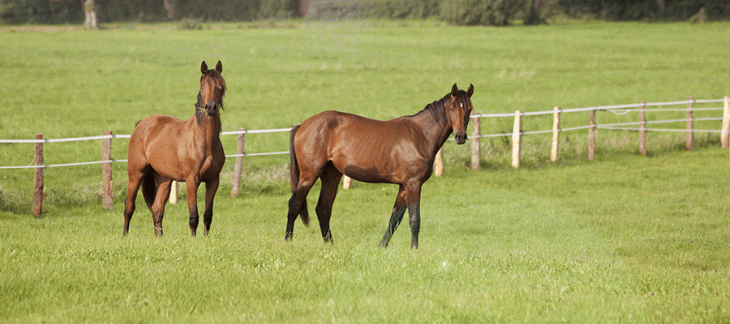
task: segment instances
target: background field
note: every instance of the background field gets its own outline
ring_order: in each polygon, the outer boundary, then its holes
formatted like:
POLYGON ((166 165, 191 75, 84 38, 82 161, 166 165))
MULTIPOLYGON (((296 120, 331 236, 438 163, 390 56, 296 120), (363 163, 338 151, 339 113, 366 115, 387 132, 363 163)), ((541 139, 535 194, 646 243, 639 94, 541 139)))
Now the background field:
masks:
MULTIPOLYGON (((176 322, 282 321, 323 322, 453 322, 486 321, 527 322, 730 322, 730 222, 728 218, 728 151, 717 148, 717 135, 700 135, 696 152, 681 152, 681 135, 650 134, 651 158, 636 156, 631 133, 601 131, 597 161, 586 160, 582 133, 567 133, 560 162, 551 166, 538 146, 546 137, 528 137, 533 148, 522 170, 510 170, 497 140, 485 142, 484 171, 467 171, 467 148, 446 143, 447 176, 430 180, 424 187, 421 249, 410 251, 407 225, 400 228, 388 249, 377 249, 397 189, 393 185, 360 185, 339 195, 333 217, 334 246, 322 245, 317 224, 306 229, 298 221, 293 242, 283 243, 287 195, 287 156, 246 158, 241 196, 231 199, 228 176, 219 191, 211 237, 188 238, 186 204, 168 206, 165 223, 166 238, 154 239, 149 212, 139 207, 128 239, 121 236, 126 164, 114 164, 115 210, 100 207, 100 166, 46 169, 46 197, 43 220, 31 216, 32 170, 0 170, 0 290, 0 321, 21 323, 51 321, 176 322)), ((575 24, 533 27, 489 28, 445 27, 436 22, 363 22, 337 23, 278 23, 262 25, 211 25, 204 31, 176 31, 172 25, 129 25, 94 33, 52 28, 43 32, 0 32, 0 113, 0 138, 28 139, 41 132, 48 138, 131 133, 134 122, 152 113, 192 116, 201 61, 222 61, 228 88, 223 130, 289 127, 322 110, 337 109, 383 119, 412 114, 445 94, 453 83, 475 85, 474 106, 479 113, 529 111, 654 101, 730 96, 727 84, 730 30, 726 24, 575 24)), ((45 145, 46 164, 99 160, 99 142, 45 145)), ((286 151, 288 135, 247 135, 247 152, 286 151)), ((32 161, 32 144, 0 145, 0 165, 29 165, 32 161)), ((511 119, 482 121, 483 133, 511 130, 511 119)), ((563 125, 586 125, 586 115, 565 116, 563 125)), ((114 140, 114 158, 126 158, 125 141, 114 140)), ((549 120, 527 120, 525 128, 547 128, 549 120)), ((235 151, 235 136, 228 136, 224 143, 229 154, 235 151)), ((621 116, 601 114, 599 121, 620 120, 621 116)), ((229 176, 233 160, 228 161, 224 172, 229 176)), ((697 128, 719 128, 710 122, 697 128)))

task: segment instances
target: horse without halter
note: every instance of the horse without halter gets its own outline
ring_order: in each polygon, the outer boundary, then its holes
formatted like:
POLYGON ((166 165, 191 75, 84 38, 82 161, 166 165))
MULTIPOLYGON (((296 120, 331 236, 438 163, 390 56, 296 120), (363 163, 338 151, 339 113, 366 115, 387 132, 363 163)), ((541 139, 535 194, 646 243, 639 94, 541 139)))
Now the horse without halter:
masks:
POLYGON ((422 184, 430 178, 436 153, 453 131, 457 144, 463 144, 467 138, 466 131, 473 107, 470 99, 473 93, 473 84, 465 91, 459 90, 454 83, 450 93, 441 99, 428 105, 419 113, 386 121, 374 120, 342 112, 326 111, 312 117, 292 129, 290 141, 291 175, 292 196, 289 201, 289 209, 285 239, 292 239, 295 219, 300 215, 304 224, 308 226, 309 219, 306 198, 312 186, 319 177, 322 183, 316 210, 324 242, 332 242, 332 237, 329 224, 333 205, 337 192, 339 182, 343 174, 362 182, 399 184, 399 189, 388 227, 380 245, 386 247, 408 208, 411 233, 411 248, 417 248, 420 228, 420 196, 422 184))

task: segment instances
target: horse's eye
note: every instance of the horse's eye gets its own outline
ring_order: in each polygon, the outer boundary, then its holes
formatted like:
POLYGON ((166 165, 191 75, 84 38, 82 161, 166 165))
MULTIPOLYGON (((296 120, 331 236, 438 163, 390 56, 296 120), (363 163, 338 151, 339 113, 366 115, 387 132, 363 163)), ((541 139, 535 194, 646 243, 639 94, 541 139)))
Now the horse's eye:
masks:
POLYGON ((460 107, 463 108, 463 103, 460 103, 460 107))

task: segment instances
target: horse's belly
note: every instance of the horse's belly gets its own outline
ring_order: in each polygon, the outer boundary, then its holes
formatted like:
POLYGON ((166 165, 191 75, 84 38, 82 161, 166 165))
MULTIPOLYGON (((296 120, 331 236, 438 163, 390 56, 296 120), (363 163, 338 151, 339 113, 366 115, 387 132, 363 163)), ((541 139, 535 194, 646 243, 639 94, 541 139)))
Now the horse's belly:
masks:
POLYGON ((150 161, 150 164, 153 169, 164 178, 170 179, 182 182, 184 182, 185 178, 184 174, 180 171, 183 171, 177 159, 164 158, 166 159, 158 159, 154 161, 150 161))
POLYGON ((336 153, 331 155, 331 160, 338 169, 350 178, 363 182, 378 183, 402 183, 407 180, 416 177, 420 177, 428 167, 428 160, 423 158, 423 153, 414 146, 406 142, 393 141, 386 143, 371 141, 365 142, 361 141, 345 149, 340 150, 336 153))
POLYGON ((373 183, 396 183, 400 180, 397 176, 395 161, 381 157, 373 159, 358 159, 355 154, 347 156, 343 156, 339 159, 335 158, 331 162, 344 174, 349 177, 358 181, 373 183))

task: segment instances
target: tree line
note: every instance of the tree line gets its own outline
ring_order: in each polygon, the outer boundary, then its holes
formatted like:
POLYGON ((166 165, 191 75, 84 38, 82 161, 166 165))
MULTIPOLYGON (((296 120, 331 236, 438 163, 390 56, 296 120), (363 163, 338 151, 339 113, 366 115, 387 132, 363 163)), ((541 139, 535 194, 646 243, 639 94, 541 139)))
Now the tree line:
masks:
POLYGON ((644 21, 727 20, 730 16, 730 0, 488 0, 242 0, 237 1, 231 0, 0 0, 0 24, 69 24, 98 22, 103 23, 136 21, 143 22, 176 21, 184 19, 192 19, 202 21, 250 21, 270 19, 360 19, 364 18, 411 19, 440 19, 456 25, 505 25, 517 23, 533 24, 542 23, 556 17, 571 19, 596 19, 626 21, 644 21))

